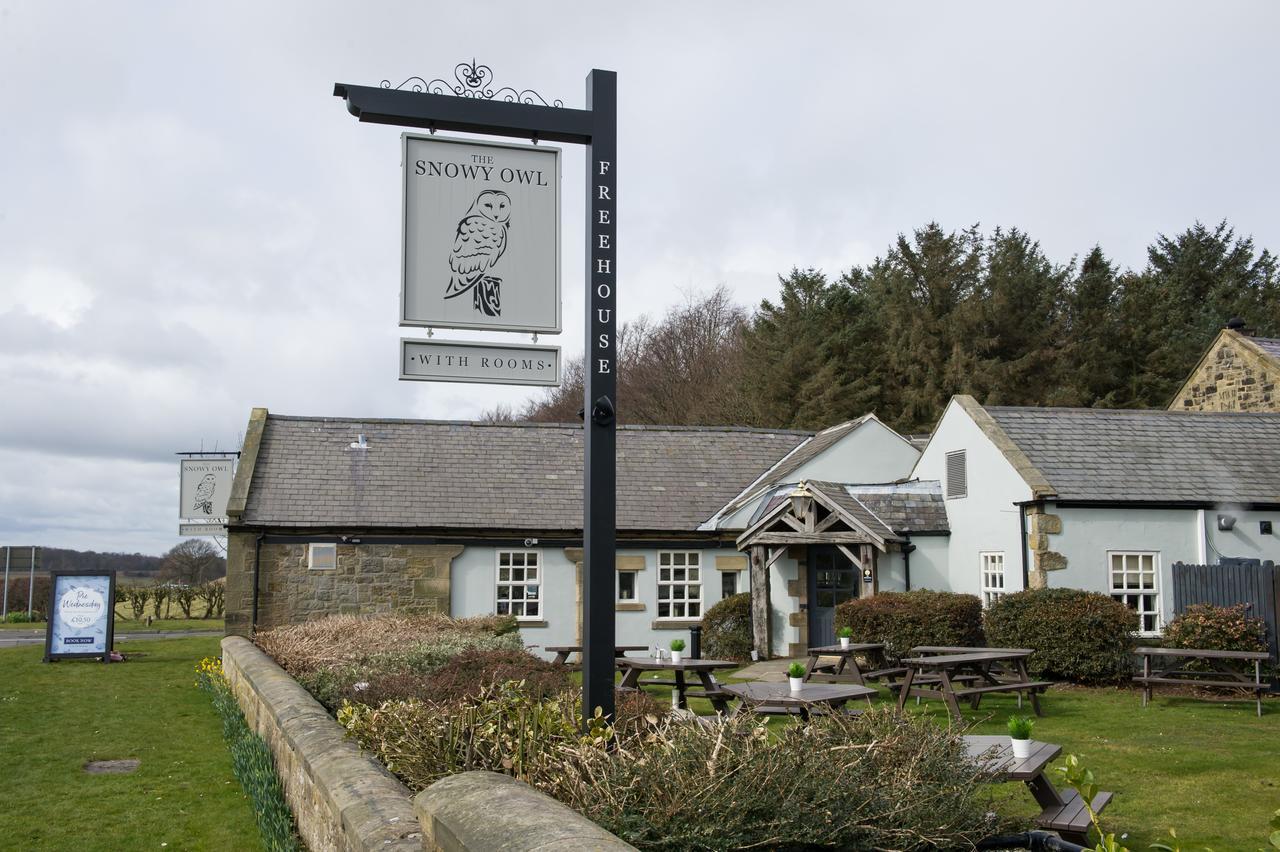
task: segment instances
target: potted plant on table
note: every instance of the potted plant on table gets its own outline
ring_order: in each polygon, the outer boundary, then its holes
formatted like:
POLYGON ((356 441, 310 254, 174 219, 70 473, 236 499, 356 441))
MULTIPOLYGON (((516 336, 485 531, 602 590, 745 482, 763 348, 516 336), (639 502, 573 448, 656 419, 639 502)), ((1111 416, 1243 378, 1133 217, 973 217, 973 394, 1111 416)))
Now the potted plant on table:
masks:
POLYGON ((804 683, 804 677, 806 673, 804 664, 797 662, 792 662, 788 668, 788 676, 791 693, 797 693, 801 691, 804 683))
POLYGON ((1025 716, 1011 716, 1008 720, 1007 725, 1011 740, 1013 753, 1015 758, 1021 760, 1027 759, 1031 752, 1031 735, 1035 720, 1025 716))
POLYGON ((682 654, 687 644, 681 639, 673 639, 670 644, 672 663, 679 665, 682 661, 682 654))
POLYGON ((840 642, 840 646, 842 650, 848 650, 853 634, 852 628, 848 626, 843 626, 836 632, 840 642))

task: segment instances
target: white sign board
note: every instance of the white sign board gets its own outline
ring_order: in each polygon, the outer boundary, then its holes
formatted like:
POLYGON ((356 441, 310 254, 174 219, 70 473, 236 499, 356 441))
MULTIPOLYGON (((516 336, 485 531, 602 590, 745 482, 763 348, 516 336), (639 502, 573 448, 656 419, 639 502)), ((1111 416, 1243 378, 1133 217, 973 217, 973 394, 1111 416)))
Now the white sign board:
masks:
POLYGON ((551 333, 561 332, 560 265, 560 150, 552 147, 493 143, 406 134, 402 138, 404 183, 403 200, 401 325, 551 333))
POLYGON ((180 504, 179 519, 186 520, 220 519, 226 517, 226 509, 234 475, 234 458, 205 459, 199 458, 181 459, 180 488, 180 504))
POLYGON ((202 536, 223 537, 227 536, 227 529, 225 524, 213 523, 193 523, 189 524, 179 524, 179 536, 202 536))
POLYGON ((556 386, 560 384, 560 347, 519 344, 405 339, 401 338, 401 380, 418 381, 437 381, 556 386))

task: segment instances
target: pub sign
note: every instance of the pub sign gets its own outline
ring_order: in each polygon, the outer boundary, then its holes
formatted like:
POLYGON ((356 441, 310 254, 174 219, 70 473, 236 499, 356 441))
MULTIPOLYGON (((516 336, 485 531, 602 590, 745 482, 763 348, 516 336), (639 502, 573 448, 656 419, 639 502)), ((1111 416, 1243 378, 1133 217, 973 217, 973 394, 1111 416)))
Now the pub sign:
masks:
POLYGON ((560 265, 560 149, 546 146, 493 143, 405 133, 402 137, 403 178, 401 325, 543 333, 561 332, 560 265))
POLYGON ((114 636, 115 572, 111 571, 53 572, 46 635, 45 660, 97 657, 109 662, 114 636))
POLYGON ((182 458, 180 469, 180 506, 179 519, 184 520, 205 520, 225 518, 228 501, 234 475, 234 458, 200 458, 182 458))

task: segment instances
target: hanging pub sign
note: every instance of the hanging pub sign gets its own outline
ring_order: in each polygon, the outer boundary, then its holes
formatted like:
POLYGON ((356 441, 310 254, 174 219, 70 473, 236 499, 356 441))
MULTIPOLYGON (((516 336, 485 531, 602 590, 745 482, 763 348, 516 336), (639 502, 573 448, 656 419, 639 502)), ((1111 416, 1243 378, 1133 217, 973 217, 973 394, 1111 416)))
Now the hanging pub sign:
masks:
POLYGON ((560 347, 520 344, 411 339, 401 338, 401 380, 512 384, 521 385, 556 386, 560 384, 560 347))
POLYGON ((114 637, 115 571, 54 571, 51 577, 51 588, 44 660, 49 660, 98 657, 109 663, 114 637))
POLYGON ((405 133, 402 137, 403 175, 401 325, 545 333, 561 332, 560 259, 560 150, 554 147, 471 141, 405 133))
POLYGON ((234 475, 234 458, 183 458, 180 463, 180 520, 208 520, 225 518, 229 495, 234 475))

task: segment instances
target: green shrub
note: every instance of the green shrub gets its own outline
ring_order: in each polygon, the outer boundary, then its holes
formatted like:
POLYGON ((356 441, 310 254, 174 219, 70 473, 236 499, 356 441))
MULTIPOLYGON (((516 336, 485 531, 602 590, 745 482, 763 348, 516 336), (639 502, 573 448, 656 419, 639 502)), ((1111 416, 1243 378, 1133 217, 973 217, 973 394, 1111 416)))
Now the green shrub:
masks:
POLYGON ((869 597, 850 600, 836 607, 835 621, 837 628, 850 627, 855 642, 883 642, 886 647, 886 655, 891 662, 908 656, 911 648, 923 645, 962 646, 980 646, 984 644, 981 617, 981 603, 977 596, 926 590, 917 590, 900 593, 885 592, 869 597))
POLYGON ((1035 722, 1033 718, 1026 716, 1019 716, 1015 715, 1008 718, 1007 723, 1007 729, 1012 739, 1022 739, 1026 740, 1031 738, 1035 722))
POLYGON ((38 616, 30 615, 25 611, 19 611, 9 612, 4 620, 8 623, 31 623, 38 620, 38 616))
POLYGON ((264 849, 270 852, 293 852, 304 849, 295 830, 293 816, 285 798, 280 780, 276 773, 271 752, 264 740, 250 729, 224 675, 219 661, 205 658, 197 667, 197 685, 209 695, 222 720, 223 734, 232 758, 233 771, 249 799, 255 812, 264 849))
POLYGON ((749 660, 753 645, 750 592, 745 592, 725 598, 707 610, 702 619, 702 652, 707 658, 729 660, 749 660))
MULTIPOLYGON (((1265 620, 1249 616, 1249 604, 1241 604, 1229 607, 1221 607, 1206 603, 1189 606, 1166 626, 1163 637, 1163 645, 1172 648, 1244 651, 1268 651, 1265 620)), ((1214 662, 1242 672, 1253 672, 1253 662, 1222 660, 1214 662)))
POLYGON ((650 742, 613 752, 584 752, 558 776, 534 778, 535 784, 641 850, 822 849, 971 849, 982 838, 994 833, 994 820, 980 770, 966 757, 956 736, 926 720, 879 710, 854 718, 833 715, 812 721, 808 726, 784 725, 773 735, 748 713, 709 727, 676 722, 660 726, 650 742))
MULTIPOLYGON (((581 690, 571 690, 543 700, 533 698, 519 681, 492 685, 454 705, 417 700, 389 701, 375 707, 355 702, 344 703, 336 717, 361 747, 375 754, 384 765, 416 792, 443 777, 472 769, 504 773, 529 782, 563 773, 581 745, 581 690)), ((585 745, 594 749, 609 741, 638 742, 670 712, 651 697, 638 692, 618 695, 615 726, 595 729, 585 745)))
POLYGON ((644 696, 619 696, 619 724, 610 730, 596 725, 588 736, 580 734, 576 693, 535 702, 509 682, 453 708, 416 701, 387 703, 379 707, 345 704, 338 718, 353 738, 417 792, 447 774, 479 768, 516 776, 565 803, 642 850, 817 849, 904 849, 970 848, 995 829, 982 769, 964 757, 964 746, 954 734, 928 720, 878 710, 857 718, 834 716, 782 727, 773 734, 749 713, 705 726, 662 717, 655 707, 629 708, 627 702, 644 696))
POLYGON ((985 618, 985 635, 992 646, 1029 648, 1035 651, 1027 663, 1032 676, 1084 683, 1109 683, 1127 679, 1132 673, 1131 653, 1138 620, 1136 613, 1104 594, 1064 588, 1048 588, 1006 594, 988 608, 985 618))

